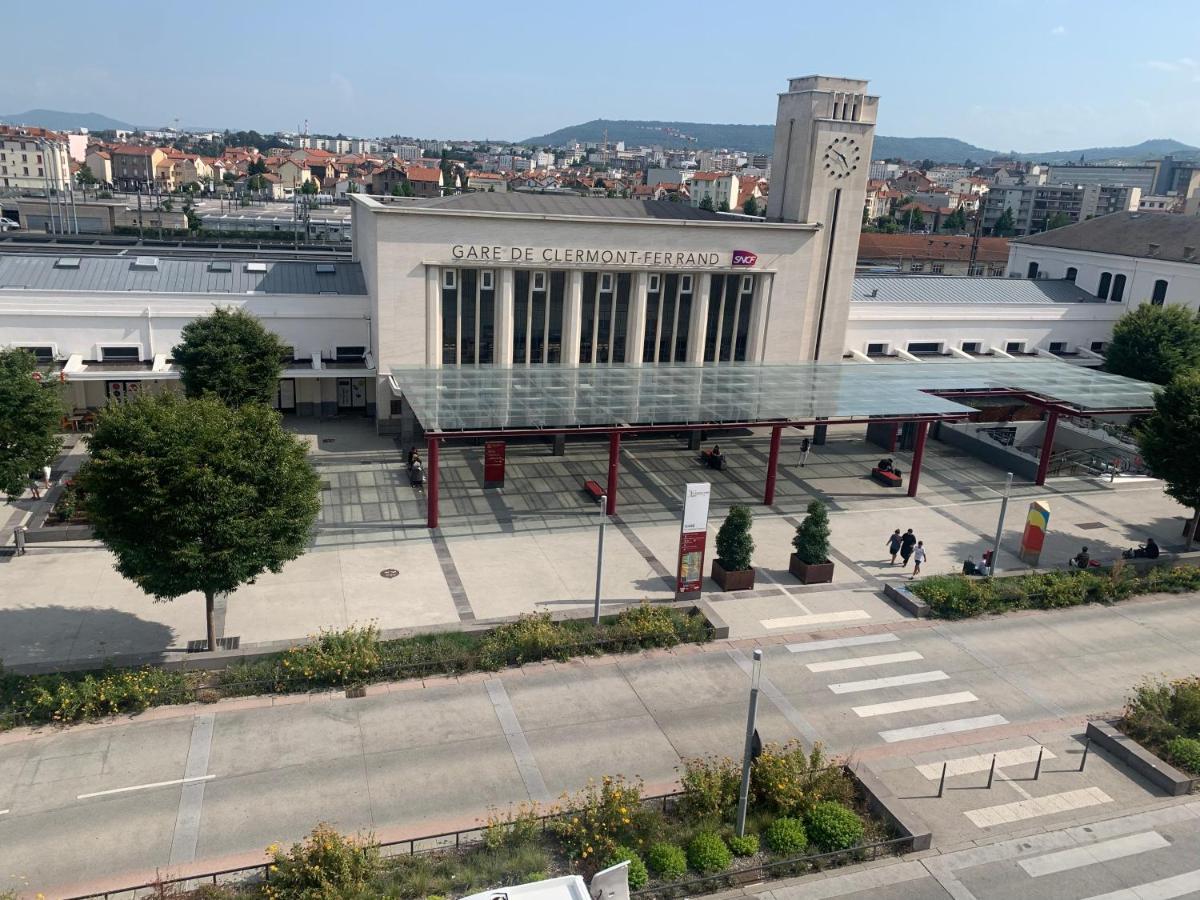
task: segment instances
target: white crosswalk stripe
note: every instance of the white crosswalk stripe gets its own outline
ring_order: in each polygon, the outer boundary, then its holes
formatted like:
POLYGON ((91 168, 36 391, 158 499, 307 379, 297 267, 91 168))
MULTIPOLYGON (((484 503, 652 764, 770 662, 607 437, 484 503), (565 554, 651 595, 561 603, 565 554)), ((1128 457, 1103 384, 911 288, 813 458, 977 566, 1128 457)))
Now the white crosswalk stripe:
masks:
POLYGON ((1136 855, 1171 846, 1169 842, 1154 830, 1111 839, 1018 861, 1018 865, 1034 878, 1136 855))
POLYGON ((917 710, 934 708, 978 701, 977 697, 971 692, 962 691, 944 694, 912 698, 904 700, 892 701, 855 707, 851 709, 860 717, 870 717, 917 710))
POLYGON ((856 657, 806 664, 809 671, 816 673, 895 664, 900 662, 917 661, 924 659, 921 653, 914 651, 906 651, 890 654, 884 654, 862 657, 856 657))
MULTIPOLYGON (((940 779, 943 761, 947 764, 947 777, 988 771, 992 764, 993 754, 978 754, 969 756, 916 766, 917 770, 925 777, 932 780, 940 779)), ((1021 764, 1034 763, 1038 757, 1040 747, 1035 744, 1026 747, 996 752, 995 757, 997 770, 1021 764)), ((1043 760, 1056 759, 1055 754, 1049 750, 1043 750, 1043 760)))
POLYGON ((963 732, 1004 725, 1008 724, 1008 720, 1001 715, 994 714, 983 716, 959 719, 883 731, 879 732, 880 737, 887 743, 892 743, 963 732))
POLYGON ((1170 900, 1200 891, 1200 869, 1188 872, 1136 886, 1086 898, 1086 900, 1170 900))
POLYGON ((1097 787, 1091 787, 1082 789, 1047 795, 1004 804, 965 811, 965 815, 977 827, 982 828, 1011 823, 1037 817, 1113 802, 1111 797, 1097 787))
POLYGON ((870 619, 870 614, 863 609, 833 612, 767 619, 760 621, 763 627, 769 629, 785 628, 832 624, 870 619))
POLYGON ((906 674, 857 681, 836 683, 828 685, 829 689, 836 694, 852 693, 940 681, 949 679, 949 675, 940 670, 906 674))
POLYGON ((875 634, 806 642, 786 645, 786 649, 790 652, 795 653, 816 652, 831 649, 839 649, 858 646, 897 642, 900 638, 894 633, 875 634))

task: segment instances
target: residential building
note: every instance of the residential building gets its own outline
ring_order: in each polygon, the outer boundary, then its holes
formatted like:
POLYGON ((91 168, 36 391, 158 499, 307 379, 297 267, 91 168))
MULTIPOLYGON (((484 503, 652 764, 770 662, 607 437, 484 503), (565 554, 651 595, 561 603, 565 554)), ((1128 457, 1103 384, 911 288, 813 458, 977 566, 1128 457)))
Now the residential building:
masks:
POLYGON ((1006 275, 1009 246, 1008 239, 995 237, 981 237, 975 247, 975 260, 971 260, 973 238, 952 235, 893 234, 866 232, 861 235, 858 246, 857 263, 860 270, 891 269, 898 273, 936 275, 966 275, 1000 277, 1006 275))
POLYGON ((899 176, 903 170, 899 164, 887 162, 880 160, 875 160, 870 163, 869 174, 870 179, 881 181, 888 181, 899 176))
POLYGON ((418 161, 422 158, 423 152, 422 147, 409 144, 402 144, 394 147, 394 151, 397 158, 403 161, 410 162, 418 161))
POLYGON ((60 190, 70 185, 71 176, 69 147, 65 135, 42 128, 0 125, 0 188, 13 188, 31 191, 60 190))
POLYGON ((1083 164, 1048 167, 1045 184, 1094 185, 1121 185, 1139 188, 1143 194, 1153 193, 1160 166, 1156 164, 1137 166, 1099 165, 1083 164))
POLYGON ((1139 199, 1138 212, 1184 213, 1185 203, 1183 198, 1173 195, 1144 195, 1139 199))
POLYGON ((100 185, 113 185, 113 175, 111 154, 98 146, 94 146, 89 149, 85 162, 96 181, 100 185))
POLYGON ((467 189, 471 191, 483 191, 504 192, 508 191, 508 179, 499 173, 470 172, 467 179, 467 189))
POLYGON ((410 166, 406 174, 413 191, 413 196, 423 198, 430 198, 441 197, 443 190, 443 174, 441 168, 435 167, 410 166))
POLYGON ((156 179, 156 174, 167 157, 163 150, 157 147, 125 144, 118 144, 111 148, 113 176, 113 185, 121 189, 138 191, 153 185, 156 179))
POLYGON ((1140 188, 1120 185, 1067 185, 1028 184, 995 186, 987 193, 984 208, 984 227, 990 234, 1005 209, 1011 209, 1014 217, 1014 234, 1019 236, 1033 234, 1046 230, 1048 223, 1058 215, 1065 216, 1067 223, 1074 223, 1120 211, 1137 210, 1141 196, 1140 188))
POLYGON ((1120 304, 1125 309, 1144 303, 1181 305, 1200 310, 1200 217, 1123 212, 1012 241, 1007 273, 1014 277, 1066 279, 1111 305, 1120 304))
POLYGON ((369 182, 370 186, 369 193, 379 195, 391 194, 393 190, 406 180, 404 167, 398 160, 394 159, 386 162, 370 171, 369 176, 369 182))
POLYGON ((731 173, 713 172, 696 172, 689 183, 692 207, 699 207, 706 199, 715 210, 735 211, 739 194, 739 180, 737 175, 731 173))
POLYGON ((287 158, 274 167, 274 174, 278 175, 285 189, 289 192, 301 189, 305 183, 313 180, 313 173, 309 166, 302 161, 291 158, 287 158))

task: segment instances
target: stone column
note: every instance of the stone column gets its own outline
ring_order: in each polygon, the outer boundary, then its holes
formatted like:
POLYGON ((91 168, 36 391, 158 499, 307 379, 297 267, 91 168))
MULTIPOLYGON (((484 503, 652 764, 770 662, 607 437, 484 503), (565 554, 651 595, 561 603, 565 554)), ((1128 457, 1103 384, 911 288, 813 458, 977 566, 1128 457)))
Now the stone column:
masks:
POLYGON ((639 272, 634 274, 626 334, 625 363, 639 365, 643 362, 643 354, 647 317, 648 273, 639 272))
POLYGON ((515 276, 513 268, 504 268, 497 270, 499 279, 499 289, 495 294, 495 302, 494 319, 495 323, 494 352, 495 365, 503 367, 511 367, 513 363, 514 315, 514 290, 515 276))
POLYGON ((687 346, 687 363, 695 365, 703 364, 708 312, 709 296, 711 285, 711 274, 703 273, 695 277, 687 346))
POLYGON ((768 315, 774 276, 768 273, 757 274, 750 320, 746 357, 747 362, 762 362, 765 350, 768 315))
POLYGON ((563 321, 562 344, 562 364, 567 365, 579 365, 582 315, 582 297, 583 273, 579 270, 571 270, 568 274, 563 321))
POLYGON ((434 266, 426 266, 426 351, 425 356, 427 368, 440 368, 442 364, 442 327, 441 304, 441 268, 434 266))

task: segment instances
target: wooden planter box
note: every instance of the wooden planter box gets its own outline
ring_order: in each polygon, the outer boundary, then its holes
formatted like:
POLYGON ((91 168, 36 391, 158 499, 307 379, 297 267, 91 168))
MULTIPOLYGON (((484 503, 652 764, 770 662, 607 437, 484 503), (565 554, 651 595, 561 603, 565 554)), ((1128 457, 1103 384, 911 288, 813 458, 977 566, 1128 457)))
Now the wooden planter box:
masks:
POLYGON ((834 563, 828 560, 819 564, 807 564, 800 560, 796 553, 791 553, 789 564, 789 572, 795 576, 804 584, 828 583, 832 582, 834 571, 834 563))
POLYGON ((751 568, 745 570, 727 571, 723 569, 718 560, 714 559, 712 563, 711 578, 726 592, 753 589, 755 581, 755 570, 751 568))

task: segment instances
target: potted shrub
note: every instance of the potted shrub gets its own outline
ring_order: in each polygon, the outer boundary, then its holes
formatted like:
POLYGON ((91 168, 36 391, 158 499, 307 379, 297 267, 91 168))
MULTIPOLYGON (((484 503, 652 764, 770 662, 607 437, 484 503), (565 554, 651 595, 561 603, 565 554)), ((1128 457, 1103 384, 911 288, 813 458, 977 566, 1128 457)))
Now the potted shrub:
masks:
POLYGON ((717 556, 712 563, 712 578, 725 591, 747 590, 754 587, 754 571, 750 562, 754 545, 750 532, 752 521, 751 511, 748 507, 735 505, 730 510, 716 537, 717 556))
POLYGON ((793 541, 794 551, 790 557, 789 572, 799 578, 804 584, 827 583, 833 580, 834 564, 828 557, 830 532, 826 507, 818 500, 813 500, 807 508, 807 515, 797 528, 793 541))

